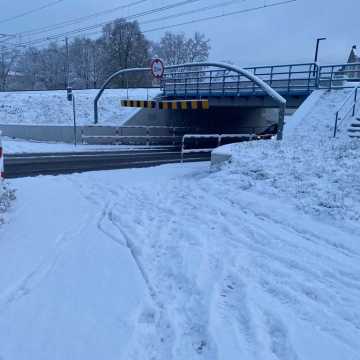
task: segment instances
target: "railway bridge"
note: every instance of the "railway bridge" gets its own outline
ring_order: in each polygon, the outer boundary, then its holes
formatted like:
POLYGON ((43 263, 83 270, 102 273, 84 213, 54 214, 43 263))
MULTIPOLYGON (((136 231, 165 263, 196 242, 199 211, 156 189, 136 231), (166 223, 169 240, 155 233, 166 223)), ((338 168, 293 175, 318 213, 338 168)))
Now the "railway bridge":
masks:
MULTIPOLYGON (((159 82, 159 95, 153 99, 144 100, 133 98, 129 98, 121 100, 121 106, 143 108, 125 125, 136 126, 155 126, 192 128, 202 134, 261 134, 265 132, 277 132, 278 139, 282 139, 282 132, 285 114, 295 111, 314 90, 321 88, 333 89, 345 87, 347 78, 351 77, 353 70, 347 64, 322 66, 316 63, 307 63, 250 67, 242 68, 229 64, 210 62, 166 66, 159 82)), ((95 124, 101 123, 97 105, 102 93, 115 77, 128 75, 134 72, 142 72, 147 74, 151 71, 151 68, 123 69, 112 75, 106 82, 96 98, 94 108, 95 124)))

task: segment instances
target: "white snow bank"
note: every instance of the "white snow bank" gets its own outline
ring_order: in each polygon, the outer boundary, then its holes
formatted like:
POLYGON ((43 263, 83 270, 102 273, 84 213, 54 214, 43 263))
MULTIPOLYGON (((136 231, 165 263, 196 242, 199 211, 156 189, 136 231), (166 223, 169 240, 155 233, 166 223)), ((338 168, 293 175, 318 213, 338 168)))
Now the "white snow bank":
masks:
MULTIPOLYGON (((59 124, 68 125, 73 123, 73 119, 72 104, 66 100, 66 91, 34 91, 30 92, 0 92, 0 124, 59 124)), ((99 115, 102 124, 108 124, 121 125, 134 115, 139 109, 131 108, 121 107, 120 103, 121 99, 126 99, 127 95, 127 91, 123 89, 107 89, 104 93, 99 103, 99 115)), ((99 90, 80 90, 74 92, 76 98, 78 125, 84 125, 93 123, 93 101, 99 90)), ((159 93, 159 89, 150 89, 149 92, 145 89, 129 89, 129 98, 134 99, 147 99, 147 95, 151 98, 155 96, 159 93)))
MULTIPOLYGON (((308 141, 316 141, 319 137, 328 138, 333 136, 336 112, 353 89, 338 90, 326 91, 321 90, 315 91, 295 113, 290 117, 285 126, 284 131, 284 139, 289 138, 306 137, 308 141)), ((343 123, 338 130, 341 130, 343 123)))
POLYGON ((332 137, 336 111, 346 98, 351 90, 347 89, 322 92, 317 92, 299 111, 301 116, 294 114, 295 120, 291 118, 285 129, 289 127, 282 142, 268 141, 252 142, 228 145, 218 151, 224 153, 231 154, 231 164, 225 165, 229 168, 222 175, 227 176, 236 173, 239 178, 241 188, 248 188, 260 194, 266 194, 273 197, 279 197, 293 204, 306 213, 328 217, 329 222, 334 219, 346 221, 360 221, 360 191, 358 178, 360 171, 360 142, 345 136, 336 139, 332 137))
POLYGON ((227 152, 232 154, 231 164, 226 164, 221 176, 235 178, 238 187, 275 198, 279 198, 287 203, 291 203, 304 213, 323 217, 329 221, 337 220, 347 222, 355 223, 360 220, 360 184, 359 180, 360 166, 360 141, 347 139, 339 140, 331 140, 319 138, 318 142, 300 141, 292 143, 288 142, 266 141, 227 145, 227 152))
POLYGON ((319 102, 320 98, 326 93, 326 90, 317 90, 313 92, 295 112, 292 116, 286 117, 286 125, 284 128, 284 136, 292 135, 291 134, 297 131, 295 130, 301 127, 307 116, 309 116, 313 110, 315 105, 319 102))

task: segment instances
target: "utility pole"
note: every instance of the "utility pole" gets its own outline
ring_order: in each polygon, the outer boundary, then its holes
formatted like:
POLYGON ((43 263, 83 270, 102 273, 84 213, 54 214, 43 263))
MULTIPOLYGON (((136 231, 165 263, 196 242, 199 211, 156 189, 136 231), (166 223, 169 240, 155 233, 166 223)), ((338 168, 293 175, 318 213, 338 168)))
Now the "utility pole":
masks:
POLYGON ((65 38, 66 54, 66 88, 70 87, 69 86, 70 69, 69 60, 69 48, 68 37, 65 38))

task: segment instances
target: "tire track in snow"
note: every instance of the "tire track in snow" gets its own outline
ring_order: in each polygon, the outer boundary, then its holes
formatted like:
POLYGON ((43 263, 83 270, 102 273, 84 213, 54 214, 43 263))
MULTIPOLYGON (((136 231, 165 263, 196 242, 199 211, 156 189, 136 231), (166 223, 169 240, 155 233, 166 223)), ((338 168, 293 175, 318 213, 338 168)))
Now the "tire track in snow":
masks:
MULTIPOLYGON (((141 334, 142 338, 132 335, 134 344, 134 349, 128 350, 128 358, 138 359, 137 350, 138 342, 145 342, 147 350, 146 356, 156 359, 160 348, 163 355, 159 358, 166 358, 171 359, 173 343, 173 331, 166 308, 160 299, 150 280, 146 271, 139 257, 136 247, 124 228, 121 224, 121 218, 116 215, 116 208, 122 206, 113 198, 118 198, 120 193, 127 193, 126 189, 121 187, 116 189, 112 187, 93 184, 91 189, 80 186, 82 195, 89 201, 101 208, 98 215, 97 224, 98 229, 106 236, 120 246, 127 248, 147 287, 149 295, 155 305, 155 311, 146 306, 138 315, 138 323, 134 331, 142 332, 138 328, 144 323, 148 326, 155 326, 156 330, 149 336, 146 331, 141 334), (115 231, 110 232, 107 227, 111 225, 115 231), (148 336, 148 340, 143 339, 148 336)), ((69 179, 76 185, 77 181, 73 179, 69 179)))
MULTIPOLYGON (((185 227, 179 226, 175 220, 176 214, 173 208, 163 199, 159 201, 155 201, 137 189, 132 192, 127 191, 126 204, 132 204, 132 208, 126 208, 126 214, 119 215, 119 225, 132 230, 132 236, 137 240, 145 239, 145 243, 141 241, 135 246, 147 249, 155 249, 159 255, 154 259, 151 252, 149 258, 145 261, 147 273, 150 273, 152 278, 156 278, 156 290, 162 302, 166 302, 170 318, 177 318, 175 328, 177 333, 173 353, 176 359, 193 354, 201 355, 208 359, 215 358, 216 348, 207 329, 208 315, 207 310, 209 306, 204 303, 205 297, 190 278, 178 270, 185 259, 178 247, 187 247, 186 243, 177 244, 170 242, 169 236, 176 232, 176 238, 182 238, 181 233, 186 231, 185 227), (181 310, 181 314, 174 307, 175 303, 181 310), (134 229, 133 223, 135 218, 137 224, 134 229), (151 215, 156 213, 156 219, 151 215), (171 259, 166 255, 171 254, 171 259), (157 239, 161 239, 160 244, 157 239)), ((201 245, 196 239, 192 238, 188 246, 197 247, 201 245)), ((146 260, 146 255, 143 250, 140 257, 146 260)))
POLYGON ((72 239, 76 239, 81 233, 87 225, 90 220, 90 216, 86 216, 85 220, 80 225, 77 230, 66 232, 60 235, 55 243, 55 246, 50 251, 50 255, 46 256, 39 264, 35 266, 33 270, 25 276, 12 288, 0 294, 0 313, 4 312, 7 308, 29 294, 41 285, 42 281, 46 279, 54 270, 65 249, 72 241, 72 239))
MULTIPOLYGON (((264 270, 264 277, 268 279, 274 260, 282 266, 285 265, 285 269, 291 269, 291 272, 287 271, 287 276, 291 275, 292 280, 283 284, 282 288, 277 288, 277 291, 270 291, 270 294, 277 296, 280 302, 290 305, 292 302, 297 303, 297 299, 303 295, 302 299, 308 300, 317 303, 319 298, 310 288, 305 288, 301 285, 296 289, 296 293, 292 296, 283 289, 288 288, 293 288, 294 280, 294 270, 303 272, 309 274, 304 279, 305 283, 308 281, 313 282, 314 276, 318 283, 313 287, 315 288, 328 279, 329 283, 324 285, 332 289, 334 285, 343 289, 345 294, 352 293, 354 295, 351 301, 340 304, 334 303, 334 297, 331 301, 317 304, 319 311, 325 304, 332 315, 339 317, 343 321, 347 322, 358 331, 359 329, 359 314, 353 311, 356 306, 357 299, 359 295, 356 284, 352 283, 343 284, 344 278, 336 278, 332 268, 325 269, 319 274, 315 271, 309 268, 307 264, 302 265, 294 259, 304 259, 299 252, 299 246, 295 250, 290 247, 286 258, 279 256, 279 252, 268 250, 272 247, 270 239, 278 237, 278 231, 274 232, 271 231, 271 223, 255 222, 254 220, 251 225, 247 226, 241 225, 243 233, 247 234, 248 240, 245 244, 241 244, 241 250, 251 251, 254 255, 261 254, 260 259, 264 258, 264 254, 267 259, 268 268, 264 270), (343 309, 344 305, 348 310, 348 312, 338 313, 338 309, 343 309)), ((347 339, 342 336, 338 329, 328 327, 327 322, 331 322, 328 312, 321 311, 323 316, 315 316, 316 320, 319 324, 323 324, 323 330, 330 333, 336 338, 342 338, 343 342, 352 347, 357 346, 356 342, 347 339)), ((248 216, 249 210, 247 214, 237 219, 226 214, 231 222, 229 223, 242 224, 246 223, 246 220, 252 220, 248 216)), ((311 256, 308 252, 305 257, 310 257, 314 259, 313 268, 323 267, 319 264, 319 257, 316 253, 311 256)), ((302 307, 305 302, 300 302, 297 310, 300 314, 304 314, 302 307)), ((306 316, 309 321, 314 317, 314 313, 310 313, 306 316)), ((257 270, 262 270, 259 262, 254 264, 257 270)), ((344 300, 344 296, 337 295, 336 298, 344 300)), ((289 238, 284 238, 282 243, 289 242, 289 238)), ((323 296, 331 298, 330 293, 323 296)), ((233 229, 235 239, 235 232, 240 229, 233 229)), ((284 246, 282 246, 280 251, 284 252, 284 246)), ((235 243, 239 244, 238 238, 235 243)), ((256 279, 249 279, 250 282, 256 279)), ((299 243, 302 241, 300 236, 299 243)), ((241 210, 238 214, 242 214, 241 210)))
MULTIPOLYGON (((278 211, 279 202, 254 196, 249 200, 243 192, 231 193, 228 181, 215 183, 208 174, 201 174, 188 179, 173 180, 165 184, 157 184, 151 187, 132 186, 112 193, 117 199, 117 204, 113 203, 103 212, 110 214, 111 220, 127 234, 131 234, 135 253, 139 258, 158 298, 166 305, 167 315, 175 337, 172 346, 157 350, 158 342, 152 347, 150 353, 154 358, 166 358, 181 359, 201 356, 208 359, 218 359, 224 349, 218 341, 219 332, 225 331, 228 336, 238 339, 233 344, 241 344, 241 354, 244 358, 253 359, 268 357, 279 360, 300 358, 301 349, 295 346, 293 331, 296 326, 311 328, 314 335, 340 345, 349 354, 360 353, 359 302, 360 292, 359 283, 360 277, 359 254, 348 241, 334 241, 334 237, 316 233, 307 222, 294 221, 278 211), (289 321, 286 314, 290 315, 294 321, 289 321)), ((130 353, 133 359, 143 357, 145 353, 134 349, 139 342, 147 346, 156 339, 153 329, 161 329, 157 323, 156 314, 150 309, 145 308, 142 314, 143 324, 138 327, 130 353)), ((159 337, 167 332, 162 330, 159 337)))
MULTIPOLYGON (((230 239, 234 239, 233 244, 241 251, 251 252, 249 255, 262 258, 265 256, 267 264, 271 264, 274 260, 286 268, 288 276, 290 275, 294 278, 293 274, 297 275, 298 271, 307 275, 304 280, 312 282, 314 275, 316 280, 315 287, 323 283, 322 287, 333 289, 333 285, 344 289, 344 294, 354 295, 351 299, 347 299, 341 304, 331 302, 327 302, 327 311, 321 311, 321 315, 315 316, 316 312, 316 308, 321 309, 325 304, 318 301, 318 296, 313 292, 311 288, 300 286, 292 295, 283 289, 290 288, 291 290, 290 282, 281 284, 283 286, 274 291, 264 288, 261 291, 276 297, 283 305, 290 306, 294 313, 303 314, 304 318, 312 322, 316 326, 322 324, 321 329, 336 339, 340 339, 343 343, 352 348, 359 346, 355 339, 349 339, 343 336, 341 330, 333 327, 329 327, 327 324, 333 322, 333 316, 338 317, 345 327, 347 322, 354 330, 359 330, 359 314, 354 310, 359 294, 356 283, 352 282, 344 283, 344 278, 336 277, 333 268, 325 268, 319 273, 315 270, 308 268, 309 264, 301 264, 294 259, 302 259, 301 253, 289 246, 289 251, 286 258, 279 256, 279 252, 271 251, 271 237, 276 238, 279 229, 275 232, 267 235, 269 226, 271 230, 271 223, 264 223, 261 218, 257 221, 248 226, 244 226, 249 220, 249 210, 244 214, 240 209, 241 203, 234 213, 229 206, 223 215, 225 224, 227 219, 228 227, 226 237, 230 239), (302 311, 302 307, 309 301, 315 302, 316 307, 310 312, 302 311), (343 311, 339 313, 338 309, 343 309, 343 305, 347 308, 349 312, 343 311), (242 234, 239 238, 236 234, 241 230, 242 234), (299 294, 301 301, 298 301, 299 294), (239 214, 244 215, 239 217, 239 214)), ((203 192, 208 194, 208 204, 216 203, 221 200, 221 195, 225 195, 225 191, 218 196, 213 203, 208 188, 203 192)), ((314 253, 311 257, 314 262, 313 264, 315 269, 320 267, 318 254, 314 253)), ((345 298, 338 293, 335 299, 343 301, 345 298)), ((284 250, 283 246, 290 240, 284 237, 281 251, 284 250)), ((258 275, 254 278, 248 280, 250 281, 259 281, 258 275)), ((269 268, 264 274, 265 278, 269 277, 269 268)), ((234 201, 234 196, 228 201, 231 205, 234 201)), ((326 259, 331 262, 338 263, 333 259, 326 259)), ((259 270, 259 264, 253 264, 259 270)), ((286 229, 286 225, 282 224, 282 228, 286 229)), ((351 276, 356 280, 357 276, 351 276)), ((306 256, 310 255, 307 250, 306 256)), ((328 295, 323 295, 331 297, 330 292, 328 295)), ((255 213, 254 218, 258 218, 255 213)), ((347 274, 342 271, 342 275, 347 274)), ((197 182, 196 187, 200 186, 197 182)), ((224 232, 224 225, 222 231, 224 232)))

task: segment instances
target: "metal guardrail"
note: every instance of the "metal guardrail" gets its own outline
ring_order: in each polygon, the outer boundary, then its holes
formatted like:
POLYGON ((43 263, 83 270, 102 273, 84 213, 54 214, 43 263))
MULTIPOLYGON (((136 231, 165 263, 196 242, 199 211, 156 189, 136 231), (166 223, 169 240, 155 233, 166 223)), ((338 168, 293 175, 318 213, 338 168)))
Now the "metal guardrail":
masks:
POLYGON ((187 134, 182 137, 181 156, 181 162, 185 161, 184 160, 184 154, 193 153, 199 153, 210 152, 216 148, 222 145, 223 139, 233 139, 249 141, 262 138, 261 136, 254 134, 187 134), (185 143, 187 139, 213 139, 217 140, 217 145, 213 147, 209 148, 199 148, 185 149, 185 143))
POLYGON ((336 136, 339 128, 340 122, 342 123, 354 116, 356 115, 358 106, 357 106, 360 101, 360 99, 358 93, 358 87, 356 87, 353 92, 352 91, 349 95, 338 109, 336 113, 335 119, 334 130, 334 135, 333 133, 334 139, 336 136))
MULTIPOLYGON (((238 96, 243 94, 252 95, 264 94, 264 90, 257 84, 238 72, 214 66, 203 66, 195 65, 191 68, 182 68, 170 69, 166 68, 165 73, 160 85, 164 97, 181 96, 187 97, 194 96, 200 97, 205 96, 238 96)), ((306 63, 302 64, 297 64, 251 67, 243 68, 254 76, 262 80, 277 92, 284 93, 308 93, 317 88, 319 67, 316 63, 306 63)))
POLYGON ((90 140, 110 140, 110 141, 120 145, 124 143, 124 140, 132 141, 141 140, 145 140, 145 145, 149 147, 152 143, 152 140, 163 140, 168 139, 174 145, 178 144, 181 142, 180 140, 185 132, 189 131, 198 131, 198 129, 193 127, 180 127, 158 126, 145 126, 136 125, 132 126, 123 126, 116 128, 114 135, 88 135, 84 134, 84 130, 82 130, 81 135, 82 143, 85 144, 90 140), (125 132, 129 130, 138 130, 143 131, 143 135, 135 134, 137 135, 127 135, 125 132), (156 130, 164 130, 168 132, 168 134, 162 135, 155 135, 152 133, 156 130))

